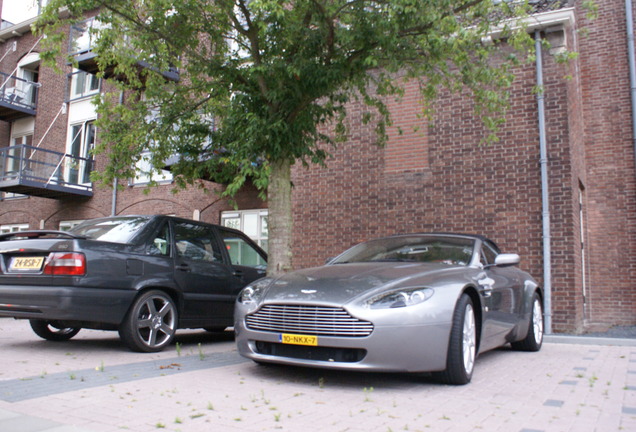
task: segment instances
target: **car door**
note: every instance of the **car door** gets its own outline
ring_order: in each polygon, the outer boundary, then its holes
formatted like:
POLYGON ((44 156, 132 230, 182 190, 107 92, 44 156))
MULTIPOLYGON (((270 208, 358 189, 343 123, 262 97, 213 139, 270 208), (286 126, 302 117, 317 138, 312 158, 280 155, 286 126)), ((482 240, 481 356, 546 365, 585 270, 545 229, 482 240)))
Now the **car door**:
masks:
POLYGON ((267 257, 264 251, 245 235, 239 231, 220 227, 218 227, 218 232, 220 237, 226 254, 234 273, 235 278, 234 283, 236 290, 236 295, 246 285, 257 279, 265 276, 267 265, 267 257))
POLYGON ((498 253, 487 244, 485 242, 482 247, 482 262, 484 266, 483 275, 479 282, 481 287, 485 307, 482 346, 482 351, 506 344, 509 333, 515 328, 518 321, 518 304, 521 300, 522 288, 522 282, 519 277, 517 269, 511 266, 495 266, 495 259, 498 253))
POLYGON ((227 326, 232 324, 233 316, 233 307, 236 289, 236 277, 233 269, 222 250, 216 234, 214 226, 183 220, 173 220, 173 239, 175 254, 175 279, 183 295, 183 308, 181 322, 183 327, 208 327, 227 326))

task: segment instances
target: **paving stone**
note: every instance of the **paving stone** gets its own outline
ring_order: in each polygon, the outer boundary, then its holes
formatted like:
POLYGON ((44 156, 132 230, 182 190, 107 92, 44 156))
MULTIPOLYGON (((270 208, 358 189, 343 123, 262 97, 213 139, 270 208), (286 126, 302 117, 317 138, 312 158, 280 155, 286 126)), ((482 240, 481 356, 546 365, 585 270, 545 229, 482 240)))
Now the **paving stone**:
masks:
POLYGON ((180 339, 180 356, 173 347, 161 353, 145 354, 130 353, 122 347, 115 334, 84 330, 72 341, 56 344, 36 340, 24 323, 0 319, 0 421, 12 421, 10 430, 0 422, 0 432, 31 432, 35 426, 34 432, 154 432, 161 430, 192 432, 225 431, 229 432, 298 431, 309 432, 340 431, 357 432, 399 430, 526 432, 636 430, 636 376, 629 373, 634 347, 620 344, 586 345, 587 339, 578 337, 578 343, 561 343, 550 337, 539 353, 516 352, 506 347, 479 355, 472 382, 465 386, 442 386, 427 375, 365 373, 258 365, 239 358, 231 338, 212 339, 203 332, 184 332, 180 339), (20 422, 26 418, 35 418, 34 422, 20 422))

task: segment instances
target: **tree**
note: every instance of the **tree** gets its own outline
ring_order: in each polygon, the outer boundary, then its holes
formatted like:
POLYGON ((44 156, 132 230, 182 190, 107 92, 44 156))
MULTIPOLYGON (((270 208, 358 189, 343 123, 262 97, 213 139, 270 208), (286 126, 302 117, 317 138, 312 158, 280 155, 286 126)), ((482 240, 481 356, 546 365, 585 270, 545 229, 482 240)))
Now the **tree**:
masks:
POLYGON ((90 31, 101 72, 114 76, 122 95, 110 94, 97 99, 101 144, 96 151, 108 154, 108 166, 98 175, 109 185, 114 177, 132 177, 134 164, 143 150, 152 149, 152 166, 158 170, 171 155, 179 155, 179 161, 172 169, 180 187, 205 177, 228 185, 224 193, 231 196, 249 179, 267 196, 270 216, 269 274, 290 269, 292 237, 291 168, 295 163, 324 164, 331 146, 345 145, 347 104, 358 98, 368 107, 363 120, 377 131, 378 144, 383 144, 391 117, 385 106, 386 97, 400 97, 404 79, 418 79, 424 100, 434 101, 440 85, 454 90, 469 89, 488 128, 495 130, 505 103, 505 88, 512 80, 510 68, 517 58, 513 55, 492 60, 498 48, 489 41, 494 28, 515 45, 528 37, 517 20, 528 12, 525 2, 492 0, 51 0, 38 23, 39 30, 47 35, 47 51, 41 55, 53 63, 62 53, 69 23, 76 23, 97 12, 98 24, 90 31), (166 80, 162 72, 176 67, 180 73, 177 81, 166 80), (69 14, 57 13, 65 7, 69 14))

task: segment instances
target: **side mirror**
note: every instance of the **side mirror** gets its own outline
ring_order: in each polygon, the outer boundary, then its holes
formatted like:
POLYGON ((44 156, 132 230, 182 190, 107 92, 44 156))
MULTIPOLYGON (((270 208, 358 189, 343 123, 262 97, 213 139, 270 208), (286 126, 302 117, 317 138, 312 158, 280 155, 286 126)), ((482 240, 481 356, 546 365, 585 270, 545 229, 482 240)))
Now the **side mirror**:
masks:
POLYGON ((498 266, 511 266, 518 265, 520 261, 520 256, 517 254, 499 254, 495 259, 495 265, 498 266))

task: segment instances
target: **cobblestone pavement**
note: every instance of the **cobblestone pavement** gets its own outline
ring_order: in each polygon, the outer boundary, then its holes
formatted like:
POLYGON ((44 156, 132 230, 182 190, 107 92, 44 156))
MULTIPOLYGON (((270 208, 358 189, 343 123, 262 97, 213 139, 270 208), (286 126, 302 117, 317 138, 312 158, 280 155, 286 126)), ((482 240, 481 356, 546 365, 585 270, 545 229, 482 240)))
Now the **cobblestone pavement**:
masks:
POLYGON ((214 335, 201 331, 180 332, 177 344, 158 354, 130 353, 120 342, 116 333, 83 330, 71 341, 59 343, 43 341, 32 333, 27 322, 0 318, 0 432, 51 432, 180 431, 184 432, 213 431, 494 431, 517 432, 555 431, 636 431, 636 339, 617 339, 550 336, 539 353, 521 353, 505 348, 486 353, 479 357, 473 379, 469 385, 456 387, 437 384, 426 376, 337 372, 324 370, 256 365, 237 356, 231 333, 214 335))

